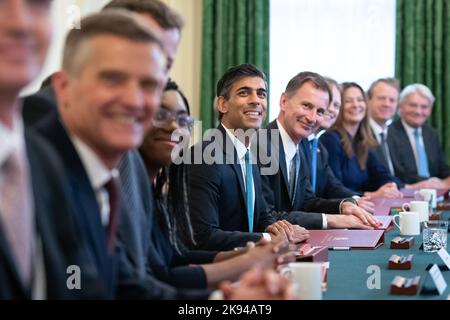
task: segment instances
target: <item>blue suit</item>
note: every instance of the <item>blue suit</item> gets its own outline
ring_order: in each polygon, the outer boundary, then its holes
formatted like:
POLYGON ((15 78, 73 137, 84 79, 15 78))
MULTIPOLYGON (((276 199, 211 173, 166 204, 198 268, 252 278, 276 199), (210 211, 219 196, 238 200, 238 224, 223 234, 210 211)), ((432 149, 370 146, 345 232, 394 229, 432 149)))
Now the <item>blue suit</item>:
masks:
MULTIPOLYGON (((398 182, 395 177, 391 176, 387 168, 382 165, 372 150, 369 150, 366 166, 364 170, 360 168, 356 155, 355 155, 349 160, 346 154, 341 143, 341 135, 335 130, 324 133, 320 139, 320 140, 327 149, 329 156, 329 163, 337 179, 338 179, 348 188, 358 192, 371 191, 375 191, 380 187, 389 182, 398 182)), ((354 151, 356 147, 353 145, 354 151)))
MULTIPOLYGON (((83 289, 83 295, 88 298, 102 298, 103 291, 93 283, 94 279, 90 278, 90 267, 86 260, 82 260, 82 249, 84 245, 84 239, 79 236, 79 231, 75 222, 65 182, 65 173, 56 153, 36 132, 25 132, 25 139, 32 183, 36 229, 37 235, 41 239, 46 277, 46 298, 51 299, 62 299, 81 298, 77 290, 72 291, 68 290, 66 283, 68 276, 65 272, 70 265, 78 265, 83 269, 82 276, 82 284, 89 280, 92 285, 83 289)), ((10 250, 0 223, 0 300, 9 299, 31 299, 31 288, 24 288, 19 279, 14 261, 12 259, 10 250)))
MULTIPOLYGON (((132 237, 126 232, 134 232, 140 235, 145 231, 135 229, 133 222, 128 221, 127 225, 131 229, 124 229, 124 220, 132 217, 132 213, 123 213, 129 208, 122 193, 121 195, 121 205, 119 221, 119 241, 114 253, 110 255, 107 250, 105 230, 101 223, 100 216, 100 210, 92 187, 86 172, 73 144, 61 123, 57 115, 51 115, 36 127, 53 145, 63 160, 71 192, 71 196, 76 207, 76 217, 80 227, 80 235, 87 239, 87 251, 94 261, 96 270, 99 274, 99 279, 107 289, 108 297, 113 298, 140 299, 203 299, 209 296, 209 291, 187 291, 178 290, 152 277, 152 270, 147 270, 146 274, 142 274, 139 266, 134 264, 135 260, 130 255, 142 255, 145 260, 146 254, 155 250, 150 241, 142 240, 147 252, 133 252, 127 247, 129 240, 124 241, 123 237, 132 237)), ((151 224, 146 226, 151 228, 151 224)), ((150 228, 148 238, 150 237, 150 228)))
MULTIPOLYGON (((400 119, 398 120, 389 127, 387 140, 396 176, 404 182, 407 183, 414 183, 427 179, 419 176, 413 150, 406 132, 400 119)), ((422 134, 430 173, 430 177, 436 177, 444 179, 450 176, 450 166, 447 164, 438 133, 435 129, 425 124, 422 128, 422 134)))
MULTIPOLYGON (((316 197, 312 190, 308 174, 309 172, 304 155, 300 153, 301 157, 299 174, 294 202, 290 200, 287 175, 286 160, 285 152, 280 134, 277 132, 279 140, 279 148, 277 152, 272 135, 272 130, 279 130, 277 123, 275 120, 267 126, 268 141, 266 154, 274 159, 278 158, 278 169, 275 175, 262 175, 264 197, 271 210, 275 211, 274 215, 278 219, 285 219, 294 224, 298 224, 308 229, 322 229, 322 215, 318 213, 339 213, 339 206, 342 199, 337 199, 329 200, 316 197)), ((260 142, 260 148, 264 148, 260 142)))
MULTIPOLYGON (((343 185, 341 181, 337 179, 332 170, 329 163, 329 157, 328 152, 324 145, 319 140, 317 152, 316 183, 316 190, 315 192, 316 196, 329 199, 334 198, 346 198, 362 194, 349 189, 343 185)), ((312 158, 310 144, 307 139, 303 139, 300 144, 301 150, 305 156, 305 165, 307 174, 311 182, 311 177, 312 173, 311 168, 311 164, 312 158)))
POLYGON ((257 164, 252 165, 255 194, 254 219, 254 232, 250 233, 249 228, 246 205, 246 194, 241 167, 233 144, 222 125, 217 128, 222 135, 211 142, 206 141, 189 149, 192 151, 196 148, 200 147, 202 151, 215 146, 213 154, 216 160, 214 164, 207 164, 202 160, 202 164, 191 164, 186 166, 189 174, 189 206, 194 230, 199 249, 208 250, 230 250, 236 247, 245 246, 246 242, 259 240, 267 226, 271 225, 275 220, 267 207, 262 194, 262 187, 257 164), (233 146, 232 150, 227 152, 225 145, 233 146))

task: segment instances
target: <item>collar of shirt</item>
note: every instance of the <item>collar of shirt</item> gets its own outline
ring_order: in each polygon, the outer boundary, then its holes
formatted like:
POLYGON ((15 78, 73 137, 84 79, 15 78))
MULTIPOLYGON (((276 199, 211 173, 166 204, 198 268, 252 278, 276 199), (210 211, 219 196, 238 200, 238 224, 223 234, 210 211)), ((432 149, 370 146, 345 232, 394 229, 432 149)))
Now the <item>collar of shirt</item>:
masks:
POLYGON ((230 129, 226 128, 226 127, 223 123, 221 124, 230 138, 234 145, 239 159, 242 160, 244 157, 248 149, 250 149, 250 144, 248 148, 238 139, 236 137, 231 131, 230 129))
MULTIPOLYGON (((402 118, 401 121, 409 137, 410 136, 414 138, 415 138, 414 132, 416 128, 409 126, 402 118)), ((423 135, 422 134, 422 128, 420 127, 418 128, 419 136, 423 135)))
POLYGON ((22 119, 17 113, 15 117, 14 116, 13 127, 12 129, 7 128, 1 121, 0 123, 0 169, 14 150, 18 150, 21 152, 25 152, 24 128, 22 119))
POLYGON ((387 133, 388 127, 383 128, 375 121, 371 118, 369 118, 369 123, 374 133, 375 137, 379 144, 380 142, 381 144, 381 139, 380 134, 383 133, 384 133, 386 139, 387 137, 387 133))
POLYGON ((117 169, 110 170, 104 165, 100 159, 91 148, 86 145, 85 143, 75 136, 71 135, 71 139, 79 155, 94 190, 97 191, 104 187, 105 184, 114 177, 118 177, 119 174, 117 169))
POLYGON ((327 132, 328 131, 323 129, 321 130, 315 134, 310 135, 308 138, 308 139, 310 142, 315 138, 320 139, 320 138, 323 134, 327 132))
POLYGON ((278 120, 276 120, 280 133, 281 138, 283 145, 284 150, 286 157, 286 162, 290 162, 295 155, 297 151, 297 146, 292 140, 284 128, 278 120))

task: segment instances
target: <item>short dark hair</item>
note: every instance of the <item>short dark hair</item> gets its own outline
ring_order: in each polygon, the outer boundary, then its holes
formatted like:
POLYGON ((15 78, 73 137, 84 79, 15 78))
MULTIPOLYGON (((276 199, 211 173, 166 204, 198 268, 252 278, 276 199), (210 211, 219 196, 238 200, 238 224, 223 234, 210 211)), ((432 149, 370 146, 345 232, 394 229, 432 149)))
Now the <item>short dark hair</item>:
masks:
POLYGON ((178 29, 180 32, 184 25, 183 18, 176 12, 164 3, 158 0, 113 0, 104 6, 103 10, 106 9, 116 8, 117 9, 124 9, 135 12, 148 14, 152 16, 162 28, 166 30, 173 29, 178 29))
MULTIPOLYGON (((223 96, 227 100, 230 98, 231 88, 234 83, 244 78, 251 77, 257 77, 263 79, 266 85, 267 90, 267 81, 264 72, 254 65, 253 64, 245 63, 230 68, 223 74, 221 78, 218 82, 216 88, 216 96, 218 97, 223 96)), ((223 119, 222 118, 223 114, 219 112, 219 120, 223 119)))
POLYGON ((380 83, 384 83, 396 89, 399 94, 400 92, 400 81, 394 78, 381 78, 372 83, 368 91, 367 92, 367 96, 369 100, 372 99, 373 95, 373 91, 376 85, 377 85, 380 83))
POLYGON ((320 90, 328 93, 329 103, 332 99, 332 91, 325 78, 319 74, 314 72, 304 71, 306 72, 301 72, 291 79, 287 85, 285 90, 285 94, 289 96, 293 95, 297 90, 307 83, 313 83, 314 87, 320 90))
POLYGON ((243 78, 250 77, 258 77, 262 79, 266 82, 267 87, 267 82, 265 74, 259 68, 252 64, 242 64, 240 65, 229 68, 222 76, 218 83, 217 82, 216 93, 217 97, 223 96, 225 99, 229 99, 232 85, 243 78))
POLYGON ((187 99, 183 92, 179 89, 179 87, 177 83, 171 79, 169 79, 164 89, 164 93, 166 91, 174 91, 178 92, 184 103, 186 107, 187 112, 190 116, 190 107, 187 99))
POLYGON ((107 10, 87 16, 81 20, 81 29, 72 29, 69 33, 66 38, 63 55, 63 60, 62 65, 64 70, 72 73, 79 72, 82 64, 80 61, 84 57, 80 53, 84 48, 83 44, 93 37, 100 35, 112 35, 137 42, 150 43, 155 43, 162 51, 162 44, 158 37, 151 32, 143 23, 140 18, 134 16, 125 10, 113 9, 115 10, 107 10))

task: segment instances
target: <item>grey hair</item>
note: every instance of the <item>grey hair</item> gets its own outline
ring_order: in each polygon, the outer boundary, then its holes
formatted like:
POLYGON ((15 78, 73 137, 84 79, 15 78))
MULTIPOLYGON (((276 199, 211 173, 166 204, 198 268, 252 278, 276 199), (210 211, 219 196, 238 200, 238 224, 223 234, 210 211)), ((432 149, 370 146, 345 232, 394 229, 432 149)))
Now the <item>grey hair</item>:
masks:
POLYGON ((151 32, 151 30, 146 26, 144 21, 138 16, 125 10, 115 9, 104 10, 104 11, 87 16, 81 20, 81 29, 72 29, 67 36, 64 47, 62 67, 64 71, 74 74, 78 74, 86 57, 87 45, 86 47, 87 40, 100 35, 111 35, 127 39, 132 41, 146 43, 155 43, 162 51, 162 44, 159 38, 151 32))
POLYGON ((414 93, 416 93, 426 98, 429 102, 432 107, 435 101, 435 97, 429 88, 425 85, 416 83, 417 84, 411 84, 404 88, 400 94, 399 102, 402 103, 405 101, 408 96, 414 93))

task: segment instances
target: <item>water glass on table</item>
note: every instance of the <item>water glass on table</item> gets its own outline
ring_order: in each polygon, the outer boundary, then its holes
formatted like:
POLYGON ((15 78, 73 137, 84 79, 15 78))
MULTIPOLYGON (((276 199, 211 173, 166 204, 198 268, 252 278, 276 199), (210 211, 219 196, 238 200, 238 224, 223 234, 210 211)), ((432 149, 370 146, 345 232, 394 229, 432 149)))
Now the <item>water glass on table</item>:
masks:
POLYGON ((448 221, 424 221, 423 224, 423 248, 424 252, 436 252, 443 248, 447 248, 448 221))

